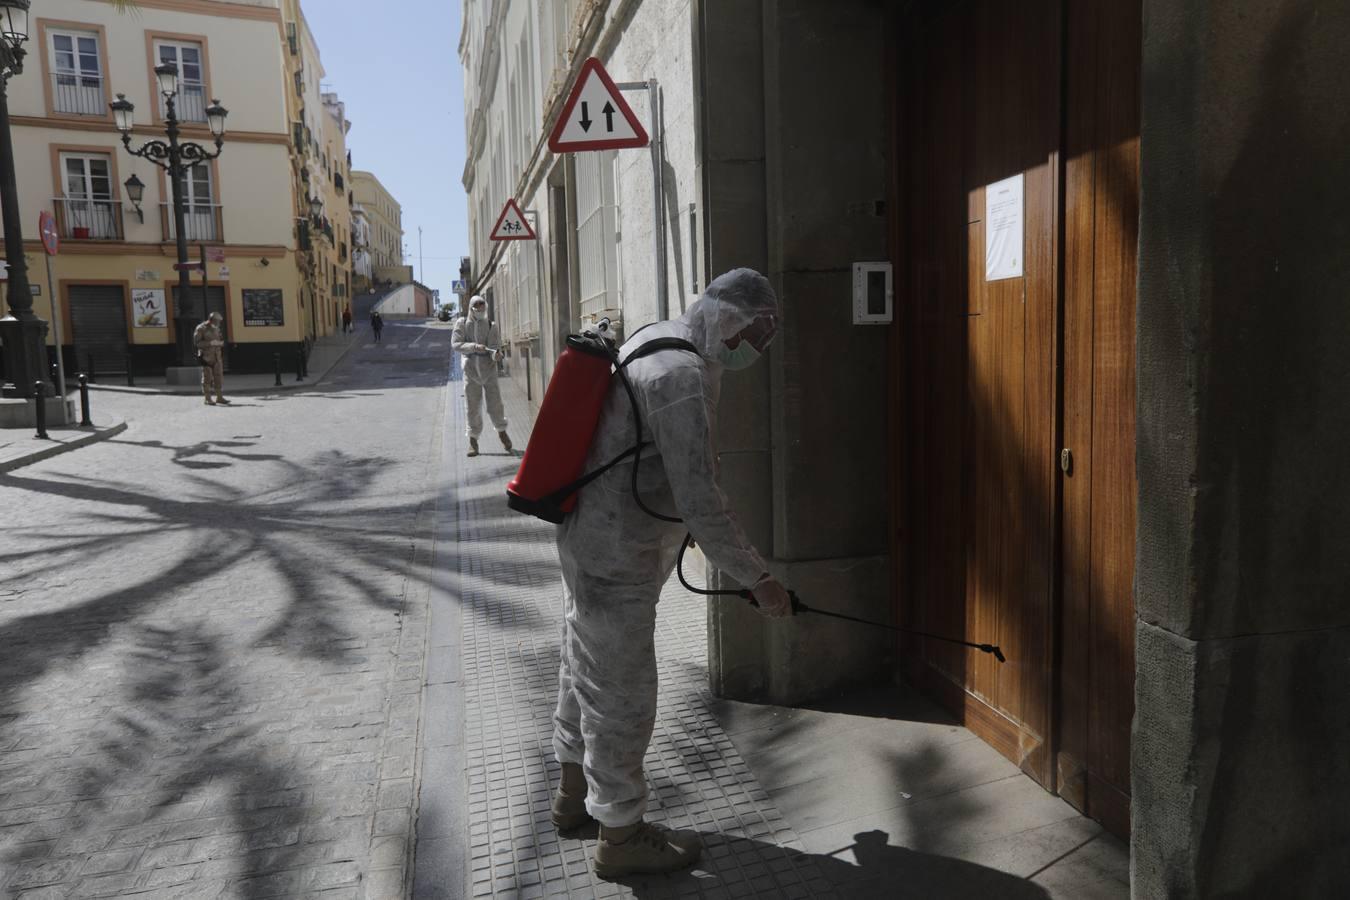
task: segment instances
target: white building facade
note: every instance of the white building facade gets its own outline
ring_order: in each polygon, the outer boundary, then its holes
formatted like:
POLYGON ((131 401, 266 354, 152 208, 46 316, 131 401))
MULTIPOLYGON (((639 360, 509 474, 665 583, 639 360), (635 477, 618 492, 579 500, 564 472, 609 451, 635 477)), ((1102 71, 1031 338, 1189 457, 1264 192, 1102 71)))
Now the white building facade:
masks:
MULTIPOLYGON (((608 315, 628 333, 667 314, 677 315, 705 280, 696 250, 699 214, 692 56, 693 5, 682 3, 601 3, 572 0, 465 0, 460 54, 464 69, 468 155, 462 179, 469 196, 473 285, 486 296, 510 346, 506 369, 538 400, 565 336, 585 321, 608 315), (659 302, 653 150, 646 148, 555 155, 547 149, 547 134, 583 61, 592 55, 601 58, 613 80, 624 84, 655 80, 662 109, 661 176, 665 218, 666 308, 659 302), (537 232, 538 240, 494 243, 488 237, 505 205, 514 197, 537 232)), ((645 86, 622 94, 645 129, 653 133, 651 96, 645 86)))

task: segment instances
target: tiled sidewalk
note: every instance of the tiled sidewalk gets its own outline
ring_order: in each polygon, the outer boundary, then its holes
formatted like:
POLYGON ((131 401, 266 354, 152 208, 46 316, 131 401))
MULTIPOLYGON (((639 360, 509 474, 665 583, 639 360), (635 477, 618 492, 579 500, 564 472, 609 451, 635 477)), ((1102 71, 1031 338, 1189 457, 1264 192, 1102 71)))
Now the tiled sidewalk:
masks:
MULTIPOLYGON (((550 795, 558 775, 550 744, 560 632, 560 590, 553 527, 507 510, 503 493, 520 460, 502 453, 490 431, 481 441, 485 455, 466 460, 460 383, 453 384, 446 444, 458 536, 455 591, 450 592, 463 711, 457 730, 468 799, 455 849, 467 843, 467 854, 447 881, 428 883, 419 837, 417 897, 684 897, 999 898, 1003 900, 1122 900, 1129 895, 1129 848, 1047 792, 929 701, 907 688, 893 685, 850 694, 832 709, 791 709, 719 700, 707 692, 706 599, 685 593, 674 580, 662 595, 657 630, 660 688, 658 716, 646 763, 651 792, 648 816, 657 822, 702 833, 706 850, 700 866, 691 872, 609 884, 592 878, 589 862, 595 834, 560 840, 549 820, 550 795)), ((522 390, 502 382, 512 437, 523 446, 532 416, 522 390)))
MULTIPOLYGON (((645 764, 653 791, 647 817, 670 826, 700 831, 705 841, 704 859, 693 872, 611 884, 593 878, 589 863, 595 833, 562 840, 549 820, 550 794, 558 774, 551 747, 552 711, 556 696, 561 601, 552 526, 507 510, 503 491, 519 460, 497 452, 495 435, 483 437, 484 456, 464 461, 462 428, 454 428, 461 446, 446 451, 460 458, 460 585, 462 604, 469 855, 467 897, 830 897, 835 895, 812 858, 800 853, 800 843, 714 717, 706 687, 706 601, 672 585, 663 595, 656 634, 661 683, 657 724, 645 764)), ((522 394, 503 383, 512 436, 523 445, 531 415, 522 394)), ((443 896, 456 896, 449 884, 443 896)))

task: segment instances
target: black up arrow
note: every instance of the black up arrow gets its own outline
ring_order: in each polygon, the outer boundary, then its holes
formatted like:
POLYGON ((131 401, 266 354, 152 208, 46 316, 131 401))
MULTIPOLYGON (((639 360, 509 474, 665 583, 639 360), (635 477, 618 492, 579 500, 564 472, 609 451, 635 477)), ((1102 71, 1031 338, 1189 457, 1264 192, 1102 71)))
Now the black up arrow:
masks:
POLYGON ((588 102, 583 101, 581 104, 582 116, 580 120, 580 124, 583 129, 583 131, 588 132, 593 120, 590 119, 588 111, 588 102))
POLYGON ((613 116, 616 110, 608 100, 602 110, 602 112, 606 118, 606 130, 611 133, 614 131, 613 120, 613 116))

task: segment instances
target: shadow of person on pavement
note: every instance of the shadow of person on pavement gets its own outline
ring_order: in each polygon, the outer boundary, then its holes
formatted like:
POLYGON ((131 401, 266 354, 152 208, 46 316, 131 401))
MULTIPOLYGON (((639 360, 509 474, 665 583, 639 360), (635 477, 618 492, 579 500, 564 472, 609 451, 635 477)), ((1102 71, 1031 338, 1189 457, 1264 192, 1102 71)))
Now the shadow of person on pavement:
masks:
POLYGON ((615 880, 640 898, 684 897, 693 893, 741 898, 836 897, 852 900, 920 900, 964 900, 1048 900, 1046 889, 1021 877, 970 862, 892 845, 886 832, 875 830, 856 834, 853 844, 828 854, 808 853, 753 839, 714 833, 702 833, 705 849, 699 864, 691 870, 668 875, 636 876, 615 880), (851 850, 856 866, 839 856, 851 850))

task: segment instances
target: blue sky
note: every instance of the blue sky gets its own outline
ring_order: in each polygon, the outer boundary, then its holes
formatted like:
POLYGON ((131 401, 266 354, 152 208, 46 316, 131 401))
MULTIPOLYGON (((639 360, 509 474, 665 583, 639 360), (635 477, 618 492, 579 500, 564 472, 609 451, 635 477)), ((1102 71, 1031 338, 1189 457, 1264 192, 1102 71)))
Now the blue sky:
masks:
POLYGON ((402 205, 406 262, 418 268, 418 226, 423 227, 424 282, 449 300, 460 257, 469 254, 467 204, 461 181, 465 150, 462 76, 458 55, 460 6, 458 0, 342 0, 303 0, 304 12, 319 46, 326 75, 323 84, 344 99, 352 126, 347 139, 355 168, 374 172, 402 205))

